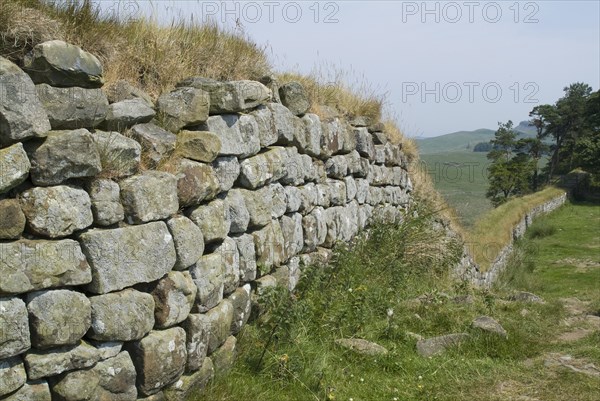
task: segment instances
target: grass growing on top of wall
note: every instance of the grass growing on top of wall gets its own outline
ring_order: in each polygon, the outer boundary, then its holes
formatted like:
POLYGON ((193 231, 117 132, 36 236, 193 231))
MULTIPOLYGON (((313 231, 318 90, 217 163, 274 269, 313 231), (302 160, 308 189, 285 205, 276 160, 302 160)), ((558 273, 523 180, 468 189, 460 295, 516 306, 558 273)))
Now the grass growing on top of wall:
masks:
POLYGON ((475 222, 473 227, 466 235, 467 242, 475 261, 484 272, 488 269, 499 251, 511 241, 513 229, 523 218, 532 209, 566 192, 563 188, 549 187, 541 191, 517 198, 512 199, 496 208, 492 209, 475 222))

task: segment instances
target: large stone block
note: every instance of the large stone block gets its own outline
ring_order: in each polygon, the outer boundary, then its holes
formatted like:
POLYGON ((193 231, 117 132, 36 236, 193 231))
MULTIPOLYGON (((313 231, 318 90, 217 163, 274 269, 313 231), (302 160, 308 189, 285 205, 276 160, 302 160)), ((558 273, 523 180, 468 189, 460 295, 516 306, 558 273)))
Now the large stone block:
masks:
POLYGON ((6 192, 22 183, 28 178, 31 165, 26 153, 21 143, 16 144, 4 149, 0 149, 0 194, 6 192))
POLYGON ((301 207, 301 203, 302 199, 301 196, 301 192, 299 188, 295 186, 285 186, 284 190, 286 201, 286 212, 291 213, 299 211, 301 207))
POLYGON ((105 119, 101 126, 104 128, 113 131, 122 131, 137 124, 146 123, 150 122, 156 114, 154 110, 145 100, 137 98, 138 99, 133 99, 123 100, 109 105, 107 111, 105 119))
POLYGON ((199 370, 193 373, 182 375, 178 381, 164 389, 165 401, 186 401, 190 400, 192 396, 203 390, 214 377, 215 372, 211 358, 205 358, 199 370))
POLYGON ((30 77, 26 74, 16 65, 7 59, 0 56, 0 122, 0 146, 4 146, 32 138, 44 137, 51 127, 48 117, 36 93, 35 86, 30 77))
POLYGON ((151 282, 159 279, 172 269, 176 261, 176 253, 172 237, 167 228, 166 224, 162 222, 154 222, 143 225, 107 230, 94 229, 79 236, 83 250, 87 257, 92 269, 92 281, 88 287, 88 291, 98 294, 119 290, 135 284, 151 282))
POLYGON ((45 83, 59 87, 68 87, 99 88, 103 86, 103 70, 100 61, 93 55, 74 45, 58 40, 53 40, 41 43, 35 46, 31 52, 27 54, 24 60, 24 68, 36 83, 45 83))
POLYGON ((307 93, 304 87, 298 82, 293 81, 282 85, 279 89, 279 93, 282 104, 288 108, 294 115, 302 115, 307 112, 310 107, 310 101, 307 93))
POLYGON ((50 241, 39 240, 35 241, 27 240, 22 240, 8 243, 0 243, 0 278, 0 294, 17 294, 41 289, 73 285, 82 285, 91 282, 91 271, 78 243, 72 240, 50 241))
POLYGON ((315 184, 311 183, 306 184, 306 185, 299 187, 301 199, 301 202, 299 210, 301 213, 306 214, 310 212, 317 204, 318 193, 315 184))
POLYGON ((248 234, 244 234, 233 238, 236 242, 239 254, 239 264, 240 280, 243 282, 248 282, 254 280, 257 275, 257 269, 255 247, 253 235, 248 234))
POLYGON ((159 117, 165 129, 175 133, 186 127, 197 125, 206 121, 208 117, 209 107, 209 96, 207 92, 195 88, 186 87, 182 88, 178 88, 170 92, 162 94, 158 99, 157 104, 159 112, 159 117))
POLYGON ((302 124, 299 130, 296 131, 295 135, 294 144, 302 154, 304 153, 317 158, 320 154, 321 139, 322 135, 321 122, 319 118, 316 114, 306 114, 301 118, 302 124))
POLYGON ((186 320, 181 324, 186 333, 187 362, 186 371, 196 371, 202 368, 207 352, 210 329, 210 322, 208 318, 205 314, 190 314, 186 320))
POLYGON ((96 296, 90 297, 91 309, 91 327, 87 336, 92 339, 100 341, 127 341, 138 340, 151 331, 154 325, 155 303, 152 295, 131 289, 126 289, 122 291, 96 296))
POLYGON ((137 386, 139 391, 144 395, 151 395, 158 392, 164 387, 178 380, 184 371, 187 359, 186 342, 186 335, 184 330, 180 327, 176 327, 165 330, 153 331, 142 339, 132 343, 127 347, 136 369, 137 375, 137 386))
POLYGON ((144 124, 139 124, 132 127, 128 134, 141 145, 145 163, 148 168, 155 168, 164 160, 169 158, 173 153, 175 149, 176 139, 176 135, 159 127, 151 122, 144 124))
POLYGON ((253 191, 242 189, 235 189, 232 191, 239 191, 243 197, 245 204, 250 216, 249 228, 258 228, 263 227, 269 223, 271 219, 273 200, 273 195, 272 190, 269 186, 253 191))
POLYGON ((219 349, 214 352, 211 356, 211 360, 213 361, 215 373, 215 377, 224 377, 233 367, 235 360, 237 356, 237 338, 233 336, 229 336, 219 349))
POLYGON ((305 159, 300 155, 295 147, 285 147, 286 152, 285 163, 285 174, 280 181, 282 184, 289 185, 293 185, 298 186, 304 184, 305 168, 305 159))
POLYGON ((7 359, 0 361, 0 397, 15 391, 24 385, 27 380, 27 377, 22 359, 19 357, 12 357, 7 359))
POLYGON ((292 214, 282 216, 280 220, 281 230, 283 234, 284 244, 284 261, 286 261, 290 258, 300 253, 303 247, 304 243, 302 221, 302 216, 298 213, 294 213, 292 214))
POLYGON ((53 382, 52 387, 53 394, 60 400, 95 401, 102 401, 106 400, 117 401, 134 401, 137 399, 136 378, 136 371, 128 352, 121 352, 117 356, 98 363, 90 369, 76 371, 67 373, 53 382))
POLYGON ((26 383, 20 388, 15 392, 1 399, 4 401, 51 401, 51 395, 49 387, 47 381, 34 381, 26 383))
POLYGON ((153 101, 149 95, 137 87, 125 80, 122 79, 115 82, 112 82, 102 88, 106 94, 107 98, 111 104, 121 102, 125 100, 139 100, 144 101, 146 105, 152 108, 154 107, 153 101))
POLYGON ((230 224, 229 209, 223 200, 219 199, 216 199, 207 204, 199 206, 191 210, 189 217, 201 229, 205 243, 217 242, 225 239, 230 230, 230 224))
POLYGON ((0 360, 20 354, 28 350, 31 346, 30 337, 28 315, 27 309, 25 304, 20 298, 14 297, 0 297, 0 327, 3 327, 0 331, 0 360))
POLYGON ((375 156, 375 150, 373 140, 371 135, 366 128, 354 128, 353 131, 356 141, 356 149, 362 157, 368 158, 369 160, 373 160, 375 156))
POLYGON ((155 324, 157 328, 165 328, 170 327, 185 320, 189 314, 196 298, 197 288, 189 272, 170 271, 165 277, 158 281, 157 285, 153 288, 151 293, 154 299, 155 305, 155 309, 154 313, 155 319, 155 324))
POLYGON ((240 164, 240 170, 239 183, 244 187, 250 189, 255 189, 264 185, 278 180, 286 176, 286 153, 285 148, 279 147, 271 147, 268 151, 244 160, 240 164))
POLYGON ((107 132, 96 130, 93 136, 96 145, 101 158, 103 174, 115 177, 126 177, 137 173, 140 167, 141 159, 141 145, 133 139, 124 136, 117 132, 107 132))
POLYGON ((338 180, 328 180, 327 184, 329 187, 330 202, 332 206, 342 206, 346 204, 347 195, 347 191, 346 186, 344 181, 338 180))
POLYGON ((121 198, 125 213, 126 218, 130 224, 138 224, 156 220, 164 219, 177 212, 179 208, 177 193, 177 178, 173 175, 168 173, 155 171, 149 171, 126 179, 120 182, 121 198))
POLYGON ((179 159, 169 163, 170 171, 172 169, 177 179, 177 195, 179 199, 179 203, 181 207, 192 206, 198 205, 204 201, 213 199, 221 190, 221 185, 218 177, 215 171, 210 165, 201 163, 187 159, 179 159))
POLYGON ((279 218, 286 213, 287 205, 287 200, 284 187, 279 183, 270 184, 272 195, 272 203, 271 218, 279 218))
POLYGON ((105 119, 109 105, 105 95, 101 89, 89 89, 78 87, 73 87, 63 88, 50 86, 46 84, 36 85, 36 92, 47 114, 52 129, 57 130, 74 130, 82 128, 86 128, 90 129, 95 128, 105 119))
POLYGON ((355 150, 356 142, 353 134, 351 135, 349 126, 343 121, 337 118, 322 121, 321 126, 322 131, 321 144, 321 149, 320 158, 325 159, 333 155, 341 153, 349 153, 355 150))
POLYGON ((234 292, 228 298, 232 305, 233 309, 233 315, 231 329, 231 333, 234 335, 238 334, 249 319, 251 310, 251 288, 250 284, 245 284, 243 287, 239 288, 234 292))
POLYGON ((55 376, 64 372, 91 367, 104 357, 109 356, 95 347, 81 340, 80 344, 54 348, 47 350, 31 350, 24 357, 27 373, 30 380, 36 380, 45 377, 55 376))
POLYGON ((219 137, 213 133, 205 131, 180 131, 177 136, 176 149, 177 153, 183 157, 196 161, 210 163, 216 159, 221 149, 221 142, 219 137))
POLYGON ((190 272, 195 283, 198 288, 194 312, 204 312, 216 306, 223 299, 224 283, 224 269, 222 261, 222 257, 220 253, 210 253, 212 254, 203 255, 196 265, 191 268, 190 272))
POLYGON ((263 269, 268 272, 273 267, 279 266, 284 262, 285 256, 285 245, 283 235, 280 224, 278 220, 272 220, 270 224, 259 230, 252 232, 254 238, 256 257, 257 255, 257 265, 259 269, 263 269))
POLYGON ((215 351, 226 341, 231 332, 231 327, 233 319, 233 306, 229 300, 225 299, 218 305, 206 313, 209 324, 209 339, 207 351, 208 355, 212 354, 215 351))
POLYGON ((327 223, 325 214, 325 210, 321 207, 316 207, 307 215, 303 217, 302 222, 304 245, 304 251, 309 252, 314 252, 316 248, 325 242, 327 231, 327 223))
POLYGON ((188 268, 197 262, 204 252, 204 239, 200 228, 189 219, 183 216, 179 216, 168 220, 167 225, 173 237, 177 257, 177 261, 174 267, 175 270, 183 270, 188 268))
POLYGON ((213 251, 221 256, 221 262, 223 270, 223 280, 224 286, 223 290, 224 294, 228 294, 234 291, 238 287, 240 278, 239 261, 239 254, 237 244, 233 239, 228 237, 213 251))
POLYGON ((270 107, 260 105, 255 110, 250 113, 255 119, 257 123, 260 143, 261 149, 272 145, 276 143, 278 139, 278 134, 274 127, 274 123, 273 114, 270 107))
POLYGON ((250 215, 246 206, 244 198, 241 192, 236 190, 230 190, 223 199, 228 210, 228 215, 231 223, 229 233, 237 234, 246 232, 250 221, 250 215))
POLYGON ((39 349, 45 349, 56 346, 77 344, 91 326, 91 307, 90 302, 83 293, 67 290, 45 290, 27 294, 27 308, 29 315, 32 345, 39 349))
POLYGON ((345 155, 336 155, 338 156, 333 156, 326 161, 325 166, 328 177, 340 179, 344 177, 348 174, 348 161, 345 155))
POLYGON ((5 199, 0 201, 0 240, 6 240, 17 239, 20 237, 24 230, 26 222, 25 216, 21 209, 21 207, 18 200, 14 199, 5 199))
POLYGON ((228 191, 232 188, 240 173, 240 165, 237 157, 233 156, 223 156, 218 158, 214 161, 212 165, 220 185, 220 192, 228 191))
POLYGON ((56 185, 72 178, 91 177, 97 175, 102 169, 101 159, 92 135, 85 128, 72 131, 50 131, 45 141, 30 152, 31 160, 31 179, 34 184, 43 186, 56 185))
POLYGON ((51 187, 35 187, 22 193, 20 197, 21 207, 27 219, 27 226, 33 233, 50 238, 58 238, 70 235, 74 232, 88 227, 93 224, 93 217, 91 209, 91 201, 87 192, 79 188, 63 185, 51 187))
POLYGON ((124 219, 124 210, 120 200, 120 189, 117 183, 109 179, 96 179, 90 182, 87 189, 90 197, 93 215, 95 224, 102 226, 107 226, 115 224, 124 219))
POLYGON ((204 124, 200 125, 199 128, 216 134, 221 139, 221 147, 220 154, 226 156, 236 156, 242 158, 246 158, 258 153, 261 147, 260 143, 259 130, 258 124, 252 115, 245 115, 225 114, 209 117, 204 124))

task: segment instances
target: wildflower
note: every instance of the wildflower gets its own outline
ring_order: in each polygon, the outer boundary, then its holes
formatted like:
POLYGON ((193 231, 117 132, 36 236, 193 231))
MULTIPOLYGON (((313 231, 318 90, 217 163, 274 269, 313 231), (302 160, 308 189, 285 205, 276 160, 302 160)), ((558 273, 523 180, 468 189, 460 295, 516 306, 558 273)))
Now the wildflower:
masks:
POLYGON ((364 382, 364 378, 360 378, 360 382, 363 383, 364 382))
POLYGON ((422 376, 420 374, 418 377, 419 380, 422 380, 422 376))
POLYGON ((352 292, 353 290, 354 289, 350 288, 349 287, 348 292, 352 292))
POLYGON ((387 310, 387 314, 388 318, 391 318, 393 316, 394 312, 392 308, 388 308, 387 310))

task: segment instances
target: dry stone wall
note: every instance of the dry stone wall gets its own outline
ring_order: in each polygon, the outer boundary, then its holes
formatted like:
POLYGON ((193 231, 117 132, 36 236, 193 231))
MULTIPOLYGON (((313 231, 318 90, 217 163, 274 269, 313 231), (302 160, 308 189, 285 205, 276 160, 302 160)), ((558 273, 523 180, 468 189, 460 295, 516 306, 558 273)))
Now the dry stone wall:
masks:
POLYGON ((324 118, 308 113, 309 102, 302 86, 296 83, 280 86, 273 80, 223 82, 193 76, 158 98, 156 104, 145 94, 124 81, 103 88, 102 67, 96 57, 62 41, 50 41, 35 47, 21 68, 0 56, 0 400, 181 400, 230 366, 235 356, 236 335, 249 319, 253 299, 263 288, 278 284, 293 289, 305 265, 327 262, 336 243, 347 242, 374 221, 398 222, 408 205, 412 188, 401 148, 386 141, 384 132, 365 118, 348 119, 335 115, 324 118))

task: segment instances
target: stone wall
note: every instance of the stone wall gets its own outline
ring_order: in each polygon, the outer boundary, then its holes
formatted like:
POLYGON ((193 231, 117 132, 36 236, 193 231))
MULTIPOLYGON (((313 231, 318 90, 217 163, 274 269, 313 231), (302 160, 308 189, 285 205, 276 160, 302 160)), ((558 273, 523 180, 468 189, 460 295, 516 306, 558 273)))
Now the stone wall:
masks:
POLYGON ((324 118, 307 112, 310 105, 303 88, 295 82, 278 87, 276 80, 219 82, 192 76, 154 102, 145 94, 123 81, 103 88, 102 67, 96 57, 64 42, 52 41, 35 47, 21 68, 0 57, 0 400, 179 400, 230 366, 235 356, 236 335, 249 318, 253 298, 263 287, 279 284, 293 289, 305 265, 327 262, 337 241, 347 242, 374 220, 393 222, 402 218, 412 187, 402 149, 388 142, 382 126, 360 116, 348 120, 330 109, 324 118))
POLYGON ((477 286, 487 288, 491 287, 498 277, 507 266, 508 261, 513 249, 514 241, 523 236, 529 226, 531 226, 535 218, 541 215, 546 214, 556 209, 564 204, 568 198, 566 192, 543 203, 530 210, 512 230, 511 241, 501 248, 486 271, 481 271, 480 267, 476 264, 466 246, 461 261, 455 270, 455 275, 472 283, 477 286))

